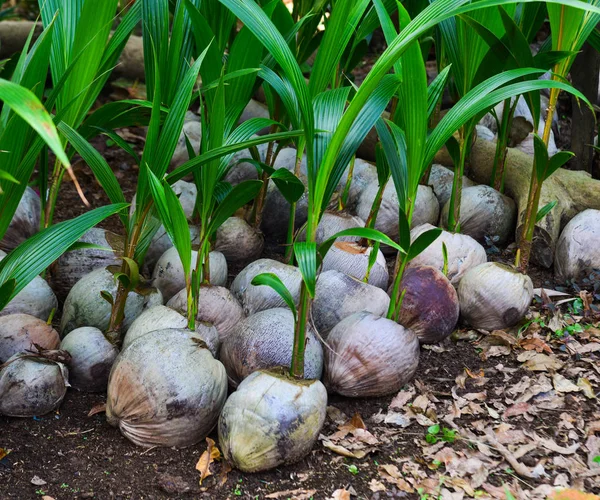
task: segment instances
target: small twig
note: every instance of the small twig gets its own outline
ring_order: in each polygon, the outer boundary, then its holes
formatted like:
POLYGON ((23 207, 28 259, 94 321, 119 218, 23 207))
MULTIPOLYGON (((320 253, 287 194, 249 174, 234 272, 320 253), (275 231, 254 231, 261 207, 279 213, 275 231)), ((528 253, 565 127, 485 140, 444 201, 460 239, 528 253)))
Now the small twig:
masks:
POLYGON ((499 442, 493 434, 493 430, 487 429, 485 435, 486 440, 493 446, 495 450, 499 452, 503 457, 511 466, 517 474, 523 477, 530 479, 535 479, 535 477, 527 467, 523 464, 503 445, 499 442))
POLYGON ((149 448, 144 451, 145 452, 140 453, 140 456, 144 455, 154 449, 158 447, 157 446, 153 446, 149 448))

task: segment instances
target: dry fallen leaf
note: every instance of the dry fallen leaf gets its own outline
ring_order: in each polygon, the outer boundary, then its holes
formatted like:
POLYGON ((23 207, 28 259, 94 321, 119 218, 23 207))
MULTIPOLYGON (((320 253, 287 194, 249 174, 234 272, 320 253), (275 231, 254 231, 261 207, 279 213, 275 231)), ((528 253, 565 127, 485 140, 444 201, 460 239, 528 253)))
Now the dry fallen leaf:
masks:
POLYGON ((3 448, 0 447, 0 460, 4 459, 8 454, 10 454, 12 450, 3 448))
POLYGON ((214 440, 207 437, 206 439, 207 443, 207 448, 202 454, 196 465, 196 470, 200 471, 200 478, 199 482, 201 486, 203 480, 212 475, 212 473, 210 470, 210 466, 215 460, 219 460, 221 458, 221 454, 219 450, 216 446, 214 440))
POLYGON ((105 402, 94 405, 93 407, 92 407, 87 416, 88 417, 90 417, 96 414, 102 413, 106 412, 106 404, 105 402))
POLYGON ((407 391, 400 391, 392 400, 389 405, 389 409, 403 409, 406 405, 415 395, 415 391, 412 387, 407 391))
POLYGON ((536 337, 532 338, 527 338, 519 342, 519 346, 524 349, 528 351, 534 350, 539 353, 546 352, 551 355, 553 352, 546 342, 540 338, 536 337))
POLYGON ((337 490, 335 490, 332 495, 331 499, 334 500, 349 500, 351 499, 350 494, 350 492, 343 488, 337 490))
POLYGON ((402 474, 396 465, 390 464, 386 464, 378 466, 378 471, 381 478, 387 482, 392 484, 396 486, 399 490, 410 493, 414 491, 410 484, 405 480, 402 474))
POLYGON ((598 500, 599 497, 597 495, 585 493, 581 491, 573 489, 565 489, 554 493, 550 495, 549 500, 598 500))
POLYGON ((577 386, 582 390, 584 395, 589 399, 595 399, 596 397, 594 390, 590 382, 587 378, 581 377, 580 377, 577 382, 577 386))
POLYGON ((47 482, 39 477, 40 476, 35 475, 30 481, 30 483, 36 486, 42 486, 47 484, 47 482))
POLYGON ((560 393, 565 393, 578 392, 582 389, 576 385, 565 377, 558 373, 554 373, 552 376, 552 379, 555 390, 560 393))
POLYGON ((292 498, 295 500, 307 500, 313 496, 318 491, 316 490, 294 489, 296 490, 289 490, 281 491, 269 494, 264 497, 267 499, 292 498))
POLYGON ((525 361, 524 367, 532 371, 555 371, 560 369, 565 365, 555 357, 540 353, 536 353, 532 351, 525 351, 516 358, 520 361, 525 361))
POLYGON ((369 484, 369 488, 372 492, 385 491, 386 491, 386 488, 384 484, 379 481, 375 479, 372 479, 369 484))

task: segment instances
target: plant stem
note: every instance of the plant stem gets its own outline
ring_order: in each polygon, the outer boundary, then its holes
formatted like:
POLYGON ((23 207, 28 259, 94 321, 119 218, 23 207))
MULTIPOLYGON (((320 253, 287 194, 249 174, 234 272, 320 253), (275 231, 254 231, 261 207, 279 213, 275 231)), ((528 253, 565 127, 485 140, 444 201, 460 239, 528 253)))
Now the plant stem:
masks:
POLYGON ((448 216, 448 230, 452 232, 460 232, 460 209, 462 193, 462 181, 467 153, 467 146, 470 133, 466 131, 466 126, 463 126, 459 131, 459 143, 460 155, 459 162, 454 171, 453 183, 448 216))
MULTIPOLYGON (((365 228, 374 228, 379 210, 381 206, 383 196, 389 177, 387 182, 379 186, 378 190, 374 199, 372 205, 369 215, 365 223, 365 228)), ((360 246, 364 247, 371 246, 370 241, 366 238, 360 239, 360 246)))
MULTIPOLYGON (((293 245, 295 233, 296 207, 298 203, 291 203, 290 207, 288 229, 286 241, 285 260, 288 264, 293 265, 293 245)), ((297 151, 296 161, 294 171, 295 176, 299 179, 303 154, 303 148, 298 148, 297 151)))
POLYGON ((345 184, 343 192, 338 201, 338 210, 341 211, 346 207, 348 197, 351 186, 353 176, 353 172, 356 158, 356 156, 353 156, 349 166, 348 176, 345 184))
POLYGON ((515 105, 511 106, 511 100, 507 98, 504 102, 503 113, 502 119, 499 127, 498 138, 494 160, 494 164, 492 172, 491 187, 502 193, 504 191, 505 169, 505 164, 510 127, 508 126, 512 123, 512 119, 516 105, 517 100, 515 100, 515 105))
POLYGON ((290 375, 296 378, 304 379, 304 359, 306 336, 306 331, 308 316, 311 304, 307 289, 306 284, 302 281, 300 296, 300 300, 297 320, 295 326, 293 350, 292 357, 292 361, 290 369, 290 375))
POLYGON ((391 299, 387 314, 387 318, 397 321, 402 305, 404 294, 404 292, 399 295, 399 289, 406 266, 408 262, 406 258, 405 258, 399 253, 396 263, 399 267, 395 275, 391 299))

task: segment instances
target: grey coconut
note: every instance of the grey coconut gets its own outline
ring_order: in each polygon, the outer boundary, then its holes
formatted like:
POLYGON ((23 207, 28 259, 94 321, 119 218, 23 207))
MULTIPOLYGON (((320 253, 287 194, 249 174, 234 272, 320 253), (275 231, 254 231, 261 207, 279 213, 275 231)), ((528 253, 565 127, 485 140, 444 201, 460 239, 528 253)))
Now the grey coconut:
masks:
POLYGON ((253 260, 259 257, 262 252, 264 244, 264 239, 261 233, 258 232, 243 219, 239 217, 230 217, 221 225, 217 231, 214 249, 222 253, 228 262, 245 262, 253 260))
MULTIPOLYGON (((368 268, 370 255, 373 250, 373 247, 363 247, 357 243, 347 242, 335 242, 323 260, 322 271, 336 270, 361 280, 365 278, 368 268)), ((387 289, 389 279, 389 275, 385 258, 380 250, 379 250, 374 264, 369 275, 368 283, 372 285, 383 289, 387 289)))
MULTIPOLYGON (((336 234, 344 230, 365 227, 365 222, 357 216, 350 215, 344 212, 337 212, 325 211, 317 227, 315 238, 316 243, 320 244, 327 240, 336 234)), ((342 241, 357 242, 362 238, 355 236, 342 236, 335 241, 342 241)), ((304 227, 299 233, 297 237, 297 241, 305 241, 306 237, 306 231, 304 227)))
POLYGON ((246 378, 228 399, 219 418, 219 442, 225 458, 238 469, 244 472, 257 472, 272 469, 278 466, 297 462, 309 453, 316 441, 325 421, 327 404, 327 391, 319 380, 296 380, 280 373, 264 371, 258 371, 246 378))
MULTIPOLYGON (((235 387, 244 379, 252 373, 259 370, 280 367, 289 367, 291 363, 294 337, 294 318, 290 309, 276 308, 259 312, 245 319, 238 324, 223 341, 220 354, 220 358, 226 369, 230 384, 235 387)), ((310 326, 306 333, 306 345, 304 370, 306 379, 320 379, 323 367, 323 348, 310 326)))
MULTIPOLYGON (((454 172, 450 169, 438 164, 432 164, 428 185, 432 187, 434 193, 438 200, 440 207, 443 207, 450 200, 454 176, 454 172)), ((462 186, 463 190, 467 188, 475 185, 475 183, 463 175, 462 186)))
POLYGON ((41 201, 39 196, 32 188, 27 187, 24 192, 11 221, 0 243, 0 250, 9 252, 38 232, 40 227, 41 205, 41 201))
POLYGON ((119 428, 122 434, 135 444, 144 447, 160 446, 171 447, 184 447, 193 445, 204 439, 214 427, 227 397, 227 377, 223 365, 213 357, 209 350, 200 345, 193 333, 185 330, 168 329, 154 331, 137 340, 119 354, 110 373, 107 395, 106 417, 109 424, 119 428))
POLYGON ((62 340, 60 349, 68 352, 72 356, 69 365, 69 381, 71 386, 78 390, 85 392, 104 392, 107 386, 110 370, 119 352, 117 348, 107 340, 102 331, 94 327, 81 327, 72 331, 62 340))

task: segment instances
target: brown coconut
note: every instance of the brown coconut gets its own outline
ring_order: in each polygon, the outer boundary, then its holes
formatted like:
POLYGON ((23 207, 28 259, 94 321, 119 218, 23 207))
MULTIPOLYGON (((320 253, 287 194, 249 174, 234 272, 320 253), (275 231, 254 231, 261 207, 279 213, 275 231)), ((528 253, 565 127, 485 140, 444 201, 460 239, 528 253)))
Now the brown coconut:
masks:
POLYGON ((496 262, 489 262, 470 269, 463 277, 458 288, 461 317, 472 327, 489 331, 500 330, 516 325, 526 314, 533 298, 533 285, 531 279, 510 266, 496 262))
POLYGON ((410 330, 391 320, 365 312, 358 312, 344 319, 330 331, 327 341, 329 348, 324 350, 325 362, 324 382, 329 392, 351 397, 377 397, 395 393, 414 376, 419 362, 419 342, 417 336, 410 330))
POLYGON ((221 252, 229 262, 246 262, 254 260, 259 257, 262 252, 264 244, 264 239, 261 233, 258 232, 243 219, 239 217, 229 217, 217 230, 214 250, 221 252))
POLYGON ((58 348, 60 342, 60 338, 57 332, 49 325, 44 321, 36 317, 26 314, 14 314, 6 316, 0 317, 0 363, 5 361, 12 356, 27 350, 34 350, 34 343, 45 349, 52 350, 58 348))
POLYGON ((459 304, 457 292, 448 279, 438 270, 430 266, 409 267, 405 272, 400 285, 400 292, 405 290, 398 322, 415 333, 421 343, 437 343, 448 337, 453 331, 459 319, 459 304))
POLYGON ((558 240, 556 248, 554 266, 556 277, 562 282, 569 280, 577 280, 592 269, 600 269, 600 210, 587 209, 574 217, 564 228, 558 240))
MULTIPOLYGON (((487 255, 485 250, 482 245, 469 236, 463 234, 451 233, 443 230, 439 237, 426 249, 408 264, 409 267, 420 266, 431 266, 441 271, 444 269, 444 262, 442 244, 445 243, 448 254, 448 272, 447 276, 453 286, 457 287, 465 272, 474 267, 487 261, 487 255)), ((435 227, 429 224, 425 224, 411 229, 411 241, 415 241, 421 234, 435 227)))
MULTIPOLYGON (((517 211, 515 203, 512 199, 485 185, 479 185, 463 189, 460 214, 460 232, 473 238, 482 244, 486 244, 486 239, 499 245, 505 245, 514 240, 517 216, 517 211)), ((449 200, 442 210, 441 219, 442 226, 447 228, 450 205, 449 200)))

